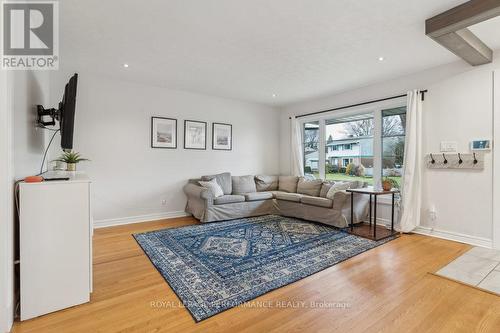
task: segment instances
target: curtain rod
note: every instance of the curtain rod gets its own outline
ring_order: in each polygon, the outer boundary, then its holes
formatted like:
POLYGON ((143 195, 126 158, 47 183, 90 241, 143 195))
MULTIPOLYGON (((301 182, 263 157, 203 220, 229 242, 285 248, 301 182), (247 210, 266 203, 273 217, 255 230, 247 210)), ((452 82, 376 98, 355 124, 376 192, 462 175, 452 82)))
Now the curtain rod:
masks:
MULTIPOLYGON (((399 95, 370 101, 364 102, 336 108, 320 111, 304 114, 296 116, 296 118, 300 118, 308 116, 334 111, 336 111, 353 107, 361 106, 374 103, 385 101, 398 98, 405 97, 408 95, 406 94, 401 94, 403 95, 399 95)), ((425 93, 429 92, 427 91, 429 90, 423 90, 419 91, 421 94, 422 101, 424 101, 425 97, 425 93)), ((291 119, 291 117, 288 118, 291 119)))

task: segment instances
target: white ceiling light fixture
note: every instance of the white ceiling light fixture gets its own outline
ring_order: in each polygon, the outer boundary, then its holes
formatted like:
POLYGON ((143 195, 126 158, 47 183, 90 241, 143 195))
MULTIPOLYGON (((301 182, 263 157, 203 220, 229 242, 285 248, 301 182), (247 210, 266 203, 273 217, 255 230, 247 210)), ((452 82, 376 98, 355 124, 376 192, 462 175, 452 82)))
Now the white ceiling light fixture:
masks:
POLYGON ((274 98, 278 97, 277 96, 277 94, 273 93, 272 96, 274 98))
POLYGON ((124 63, 123 66, 124 68, 128 68, 130 66, 126 63, 124 63))
POLYGON ((381 62, 382 62, 386 59, 385 58, 381 56, 377 59, 381 62))

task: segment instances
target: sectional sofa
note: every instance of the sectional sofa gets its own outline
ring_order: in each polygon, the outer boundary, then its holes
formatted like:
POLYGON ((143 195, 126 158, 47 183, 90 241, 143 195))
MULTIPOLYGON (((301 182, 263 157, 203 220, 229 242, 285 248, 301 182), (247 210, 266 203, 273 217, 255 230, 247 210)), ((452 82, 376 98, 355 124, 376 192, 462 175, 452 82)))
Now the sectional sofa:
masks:
MULTIPOLYGON (((367 184, 358 181, 348 182, 325 182, 321 180, 312 180, 291 176, 268 176, 262 175, 252 176, 231 176, 230 172, 215 175, 204 176, 199 179, 190 179, 184 190, 187 197, 186 212, 203 222, 210 222, 227 220, 246 217, 274 214, 314 221, 342 228, 347 226, 350 219, 351 211, 350 194, 344 189, 363 187, 367 184), (214 179, 222 189, 223 195, 215 197, 213 191, 200 185, 200 181, 210 181, 214 179)), ((358 196, 355 201, 354 210, 354 221, 357 222, 365 219, 368 213, 368 200, 363 196, 358 196)))

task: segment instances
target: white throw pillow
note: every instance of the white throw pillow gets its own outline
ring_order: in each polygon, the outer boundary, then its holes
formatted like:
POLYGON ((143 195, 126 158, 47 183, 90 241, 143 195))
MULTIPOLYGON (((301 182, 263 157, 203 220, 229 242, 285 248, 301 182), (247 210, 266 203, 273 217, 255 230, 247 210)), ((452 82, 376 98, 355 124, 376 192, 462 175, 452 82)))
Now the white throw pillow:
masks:
POLYGON ((203 187, 208 189, 212 194, 215 198, 220 197, 224 195, 224 193, 221 186, 217 183, 216 179, 215 178, 209 181, 199 181, 199 184, 203 187))
POLYGON ((335 193, 340 191, 344 191, 350 188, 351 184, 349 183, 335 183, 335 184, 331 186, 326 195, 326 198, 333 200, 335 193))

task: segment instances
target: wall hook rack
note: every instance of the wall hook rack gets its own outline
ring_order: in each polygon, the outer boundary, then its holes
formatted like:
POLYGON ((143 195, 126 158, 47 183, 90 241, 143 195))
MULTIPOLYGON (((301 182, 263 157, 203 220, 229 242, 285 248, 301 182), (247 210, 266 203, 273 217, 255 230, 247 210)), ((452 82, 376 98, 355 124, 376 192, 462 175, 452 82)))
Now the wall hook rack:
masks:
POLYGON ((425 160, 426 164, 429 169, 470 169, 480 170, 484 169, 484 153, 472 153, 430 153, 426 155, 425 160))

